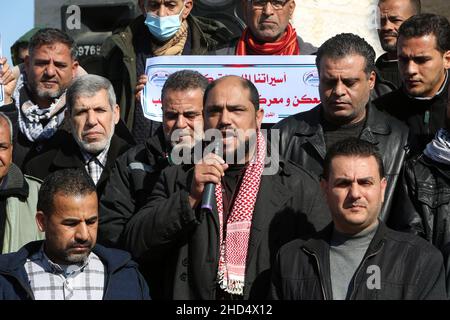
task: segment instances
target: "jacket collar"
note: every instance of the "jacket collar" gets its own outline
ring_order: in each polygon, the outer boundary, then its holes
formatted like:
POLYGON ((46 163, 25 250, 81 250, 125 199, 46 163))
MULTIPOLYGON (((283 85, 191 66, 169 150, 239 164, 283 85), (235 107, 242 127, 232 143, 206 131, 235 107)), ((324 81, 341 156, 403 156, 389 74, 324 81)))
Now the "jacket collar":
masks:
MULTIPOLYGON (((59 168, 63 168, 84 167, 84 159, 81 153, 79 146, 70 134, 70 140, 59 149, 58 150, 52 162, 54 166, 59 168)), ((110 146, 108 152, 105 168, 111 167, 114 163, 116 157, 124 147, 127 144, 115 134, 114 134, 111 140, 110 146)))
POLYGON ((6 179, 6 185, 4 189, 0 190, 0 197, 7 197, 16 196, 20 198, 27 198, 29 194, 29 188, 28 184, 25 179, 23 174, 19 168, 12 162, 6 177, 3 179, 6 179))
MULTIPOLYGON (((23 272, 23 267, 27 259, 34 254, 39 251, 45 240, 31 242, 22 247, 18 252, 4 255, 0 255, 0 273, 6 273, 13 274, 17 276, 23 272)), ((101 260, 105 264, 108 275, 109 274, 113 273, 131 261, 131 255, 125 251, 106 248, 98 244, 96 244, 92 250, 101 260)))
POLYGON ((145 150, 149 164, 154 162, 158 165, 165 168, 168 160, 168 151, 169 153, 167 142, 166 142, 162 126, 157 129, 156 133, 145 142, 145 150))
MULTIPOLYGON (((330 262, 329 258, 330 254, 330 244, 334 224, 332 223, 326 227, 310 239, 301 245, 301 249, 305 251, 309 254, 314 254, 317 258, 320 265, 320 269, 322 270, 321 281, 324 285, 327 294, 327 298, 331 298, 332 295, 330 273, 330 262)), ((383 247, 388 229, 384 223, 379 219, 379 224, 376 232, 363 258, 363 260, 370 256, 376 255, 383 247)))
MULTIPOLYGON (((325 147, 325 143, 322 125, 321 124, 322 121, 321 116, 323 105, 321 104, 309 112, 301 115, 305 118, 299 123, 294 134, 302 136, 308 136, 307 141, 311 142, 314 146, 319 147, 319 153, 325 157, 326 152, 325 147)), ((388 122, 380 120, 385 117, 370 101, 366 107, 367 112, 366 115, 366 122, 363 130, 361 134, 361 139, 374 143, 378 143, 377 135, 387 135, 391 134, 392 130, 388 122)))
POLYGON ((248 250, 248 255, 246 264, 249 266, 262 239, 264 234, 268 229, 271 222, 276 213, 280 211, 285 205, 288 200, 295 196, 283 183, 282 176, 291 176, 292 173, 286 165, 284 161, 280 160, 280 168, 278 173, 273 175, 263 175, 261 178, 261 182, 260 187, 255 205, 254 212, 252 220, 248 250))

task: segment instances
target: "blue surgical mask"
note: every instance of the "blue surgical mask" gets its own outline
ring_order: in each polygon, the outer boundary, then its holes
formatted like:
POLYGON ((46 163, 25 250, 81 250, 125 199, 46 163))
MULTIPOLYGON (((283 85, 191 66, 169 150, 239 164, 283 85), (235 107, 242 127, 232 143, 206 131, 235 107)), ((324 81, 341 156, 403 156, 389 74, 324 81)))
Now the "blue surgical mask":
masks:
POLYGON ((171 38, 177 33, 181 26, 181 22, 180 17, 184 11, 184 7, 178 15, 174 15, 162 17, 156 16, 151 13, 147 13, 145 24, 148 28, 151 34, 159 40, 161 41, 165 41, 171 38))

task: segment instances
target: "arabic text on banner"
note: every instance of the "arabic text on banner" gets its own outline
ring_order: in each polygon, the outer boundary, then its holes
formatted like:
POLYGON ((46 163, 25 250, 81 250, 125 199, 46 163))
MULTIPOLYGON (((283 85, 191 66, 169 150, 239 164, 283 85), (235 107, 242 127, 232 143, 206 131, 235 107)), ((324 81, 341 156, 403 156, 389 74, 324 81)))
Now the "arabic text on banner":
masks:
POLYGON ((293 114, 310 110, 320 103, 318 88, 319 80, 317 69, 315 65, 315 56, 177 56, 148 58, 146 65, 146 73, 149 79, 142 96, 142 103, 145 117, 151 120, 161 122, 162 118, 161 101, 161 90, 167 78, 174 72, 185 69, 197 70, 211 81, 226 75, 238 75, 253 82, 259 91, 260 97, 260 107, 264 109, 265 113, 264 123, 275 123, 293 114))

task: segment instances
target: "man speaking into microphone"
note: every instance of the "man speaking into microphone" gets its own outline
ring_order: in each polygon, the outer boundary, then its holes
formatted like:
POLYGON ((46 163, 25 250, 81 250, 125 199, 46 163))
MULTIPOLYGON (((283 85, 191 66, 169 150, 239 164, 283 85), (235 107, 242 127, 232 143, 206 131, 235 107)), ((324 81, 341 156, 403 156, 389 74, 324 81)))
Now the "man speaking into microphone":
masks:
POLYGON ((153 255, 155 262, 166 266, 160 277, 164 279, 165 299, 200 299, 215 300, 264 299, 268 296, 271 263, 280 246, 296 238, 307 239, 314 231, 319 230, 331 221, 328 209, 321 200, 319 184, 315 177, 293 164, 280 159, 277 170, 267 170, 267 142, 260 130, 264 112, 259 106, 259 93, 251 82, 236 76, 227 76, 214 81, 207 87, 204 97, 204 113, 205 129, 220 130, 222 144, 218 152, 210 153, 194 166, 178 166, 165 169, 148 202, 132 219, 127 225, 125 238, 128 250, 137 258, 146 253, 153 255), (214 199, 211 211, 202 209, 202 199, 205 188, 210 183, 214 183, 214 199))

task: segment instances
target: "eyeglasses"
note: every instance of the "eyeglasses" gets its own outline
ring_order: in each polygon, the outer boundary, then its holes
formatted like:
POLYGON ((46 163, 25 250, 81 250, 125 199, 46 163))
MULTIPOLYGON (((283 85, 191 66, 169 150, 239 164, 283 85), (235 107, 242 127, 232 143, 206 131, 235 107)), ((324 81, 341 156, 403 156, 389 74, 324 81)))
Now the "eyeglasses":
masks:
POLYGON ((261 9, 265 7, 268 2, 270 2, 273 8, 273 9, 278 10, 282 9, 286 3, 287 3, 291 0, 249 0, 254 8, 257 9, 261 9))

